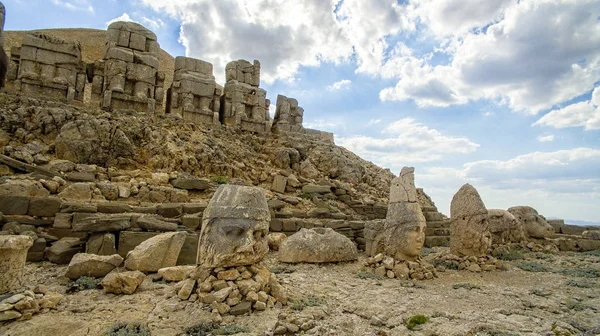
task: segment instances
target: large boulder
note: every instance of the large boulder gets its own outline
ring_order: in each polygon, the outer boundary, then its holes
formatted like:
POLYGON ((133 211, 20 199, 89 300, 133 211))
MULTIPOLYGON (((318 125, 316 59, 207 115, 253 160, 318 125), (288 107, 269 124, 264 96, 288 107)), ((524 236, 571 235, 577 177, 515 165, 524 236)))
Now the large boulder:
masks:
POLYGON ((281 245, 279 251, 279 257, 280 261, 290 263, 308 262, 309 263, 321 263, 350 261, 357 260, 358 256, 357 248, 351 240, 329 228, 303 229, 287 238, 281 245))
POLYGON ((488 212, 479 194, 475 188, 469 184, 464 184, 453 197, 451 204, 451 226, 450 249, 453 254, 460 256, 482 256, 487 254, 492 242, 488 219, 488 212))
POLYGON ((177 260, 186 238, 186 232, 172 232, 158 235, 146 240, 137 246, 131 251, 127 255, 125 262, 125 268, 145 272, 156 272, 162 268, 176 266, 177 260))
POLYGON ((31 237, 23 235, 0 235, 0 295, 20 289, 23 285, 22 278, 23 269, 25 265, 28 251, 33 244, 33 240, 31 237))
POLYGON ((103 277, 121 265, 123 259, 120 255, 116 254, 108 256, 102 256, 93 254, 79 253, 72 258, 64 277, 75 280, 83 276, 96 277, 103 277))
POLYGON ((235 185, 221 185, 216 191, 204 212, 201 232, 198 247, 197 264, 209 268, 241 266, 255 264, 262 260, 269 249, 266 237, 269 231, 270 213, 264 191, 260 188, 235 185))
POLYGON ((554 236, 555 232, 554 228, 549 224, 547 222, 544 217, 538 214, 537 210, 529 206, 516 206, 508 209, 508 210, 521 224, 528 236, 534 238, 550 238, 554 236))

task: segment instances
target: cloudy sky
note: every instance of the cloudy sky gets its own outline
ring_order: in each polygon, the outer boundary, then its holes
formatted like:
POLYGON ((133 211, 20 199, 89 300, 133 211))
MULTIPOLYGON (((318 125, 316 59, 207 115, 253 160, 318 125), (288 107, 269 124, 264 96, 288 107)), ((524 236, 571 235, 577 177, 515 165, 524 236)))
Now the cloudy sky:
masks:
POLYGON ((6 30, 66 27, 106 28, 108 22, 117 19, 138 21, 156 32, 162 47, 173 55, 185 55, 209 61, 215 65, 215 75, 222 84, 225 64, 232 59, 259 59, 262 64, 262 85, 268 92, 268 97, 274 102, 278 93, 297 98, 305 110, 305 126, 333 132, 337 143, 397 174, 403 165, 415 166, 417 185, 424 188, 446 215, 452 195, 465 181, 474 184, 489 208, 505 208, 516 205, 532 205, 545 216, 600 222, 600 0, 226 0, 3 0, 7 10, 6 30))

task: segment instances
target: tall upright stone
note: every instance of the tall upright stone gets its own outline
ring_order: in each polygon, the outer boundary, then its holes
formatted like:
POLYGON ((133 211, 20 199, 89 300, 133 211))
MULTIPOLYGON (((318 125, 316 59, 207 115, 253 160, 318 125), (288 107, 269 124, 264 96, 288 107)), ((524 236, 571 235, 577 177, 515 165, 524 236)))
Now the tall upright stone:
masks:
POLYGON ((417 194, 414 182, 414 167, 404 167, 401 171, 399 176, 393 179, 390 188, 390 201, 383 230, 385 241, 385 253, 397 260, 416 260, 422 250, 425 238, 426 220, 417 201, 417 194))
POLYGON ((209 268, 251 265, 260 262, 269 250, 268 243, 266 236, 269 230, 270 213, 264 192, 262 188, 233 185, 221 185, 216 191, 204 213, 198 247, 197 264, 209 268))
POLYGON ((197 59, 186 57, 177 57, 175 61, 175 67, 174 78, 172 86, 168 91, 167 108, 167 113, 172 113, 181 116, 184 120, 208 125, 219 124, 220 99, 222 88, 216 84, 213 72, 213 67, 210 63, 197 59))
POLYGON ((270 100, 266 99, 266 91, 260 88, 260 62, 256 60, 252 63, 245 60, 239 60, 228 63, 226 67, 226 83, 224 89, 224 93, 221 99, 221 105, 220 118, 221 122, 232 127, 247 131, 258 133, 265 133, 270 132, 271 124, 269 113, 270 100))
POLYGON ((464 184, 453 197, 451 204, 451 228, 450 249, 453 254, 460 256, 482 256, 487 254, 492 242, 488 219, 488 212, 480 196, 475 188, 469 184, 464 184))
POLYGON ((1 1, 0 3, 0 88, 4 87, 8 69, 9 65, 9 60, 4 50, 4 39, 3 34, 4 30, 5 16, 6 12, 5 7, 1 1))
POLYGON ((23 285, 22 280, 23 269, 25 265, 28 251, 33 244, 33 240, 31 237, 23 235, 0 235, 0 295, 21 289, 23 285))
POLYGON ((15 79, 13 88, 29 96, 37 96, 71 103, 74 100, 83 101, 84 89, 86 81, 85 68, 82 60, 80 43, 76 41, 69 41, 38 32, 33 32, 24 36, 21 48, 13 48, 11 58, 18 55, 18 62, 11 60, 11 67, 8 79, 15 79))
POLYGON ((156 110, 161 110, 164 96, 164 73, 158 73, 160 48, 155 34, 138 23, 118 21, 108 26, 106 44, 104 57, 88 69, 92 73, 88 74, 92 79, 92 102, 98 102, 103 110, 111 111, 117 109, 127 109, 154 114, 156 110))
POLYGON ((287 96, 279 95, 277 97, 276 110, 273 125, 273 130, 276 132, 304 132, 303 123, 303 119, 304 109, 298 105, 298 101, 296 99, 285 97, 287 96))

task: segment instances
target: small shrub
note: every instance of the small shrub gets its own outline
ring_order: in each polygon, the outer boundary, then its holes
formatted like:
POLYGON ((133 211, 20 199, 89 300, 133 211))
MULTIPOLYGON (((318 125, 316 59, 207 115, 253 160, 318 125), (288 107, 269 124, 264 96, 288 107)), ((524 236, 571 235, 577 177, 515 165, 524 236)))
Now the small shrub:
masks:
POLYGON ((589 308, 589 307, 576 300, 572 299, 568 299, 565 303, 566 307, 570 309, 570 310, 581 311, 582 311, 589 308))
POLYGON ((600 250, 595 250, 591 251, 583 252, 582 254, 587 256, 591 256, 600 257, 600 250))
POLYGON ((102 336, 150 336, 151 334, 149 329, 147 325, 136 322, 131 323, 119 322, 121 323, 116 323, 110 326, 107 331, 102 336))
POLYGON ((224 176, 214 176, 210 179, 214 182, 220 185, 223 184, 227 184, 229 182, 229 178, 224 176))
POLYGON ((459 269, 459 265, 458 262, 454 261, 448 260, 435 259, 433 263, 435 267, 441 266, 447 269, 452 270, 457 270, 459 269))
POLYGON ((94 289, 98 289, 101 280, 91 277, 85 276, 83 276, 78 279, 69 283, 69 288, 67 289, 67 293, 73 293, 84 290, 94 289))
POLYGON ((523 253, 521 251, 517 250, 512 250, 498 254, 497 259, 499 259, 505 261, 523 260, 525 257, 523 253))
POLYGON ((230 324, 232 325, 227 325, 221 326, 214 332, 218 335, 232 335, 240 333, 245 333, 249 331, 245 326, 241 326, 234 324, 230 324))
POLYGON ((270 269, 271 273, 276 274, 289 274, 295 272, 295 269, 288 267, 290 266, 282 265, 278 265, 280 266, 275 266, 271 268, 270 269))
POLYGON ((478 285, 467 283, 459 283, 453 285, 453 289, 458 289, 463 288, 469 290, 476 289, 480 289, 482 288, 478 285))
POLYGON ((591 288, 592 286, 589 282, 580 280, 569 280, 565 283, 568 285, 573 287, 584 288, 591 288))
POLYGON ((293 310, 302 310, 307 307, 311 307, 318 306, 324 304, 326 304, 326 300, 324 298, 320 298, 315 296, 310 296, 305 298, 294 300, 293 300, 290 306, 293 310))
POLYGON ((525 271, 532 272, 547 272, 551 269, 544 265, 534 262, 522 262, 515 265, 517 266, 517 267, 525 271))
POLYGON ((599 277, 599 273, 597 270, 593 269, 589 268, 591 269, 574 269, 560 270, 553 273, 556 273, 575 277, 591 278, 595 278, 599 277))
POLYGON ((310 200, 312 199, 312 195, 308 193, 303 193, 298 196, 298 197, 303 199, 310 200))
POLYGON ((429 317, 425 316, 426 315, 418 314, 420 315, 415 315, 409 318, 406 322, 406 327, 410 330, 414 330, 417 325, 421 325, 424 324, 429 321, 429 317))
POLYGON ((429 255, 433 253, 435 253, 435 252, 432 248, 424 247, 421 251, 421 256, 424 256, 422 257, 429 255))
POLYGON ((385 278, 381 276, 367 271, 360 271, 356 273, 356 277, 360 279, 367 280, 367 279, 378 280, 382 280, 385 278))

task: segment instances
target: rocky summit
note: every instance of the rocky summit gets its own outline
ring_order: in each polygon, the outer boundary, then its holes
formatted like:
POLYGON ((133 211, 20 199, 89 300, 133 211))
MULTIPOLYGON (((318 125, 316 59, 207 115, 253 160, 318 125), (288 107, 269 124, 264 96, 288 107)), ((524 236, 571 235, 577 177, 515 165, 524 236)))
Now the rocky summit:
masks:
POLYGON ((50 30, 30 32, 0 32, 6 53, 5 86, 0 96, 0 335, 14 335, 516 335, 600 335, 600 230, 546 218, 532 207, 518 204, 508 209, 487 209, 475 186, 466 183, 453 197, 450 218, 440 212, 426 192, 415 185, 415 168, 405 167, 398 176, 335 144, 334 134, 304 127, 302 102, 280 94, 272 103, 261 85, 261 61, 231 60, 225 68, 225 86, 217 84, 212 64, 199 59, 165 54, 155 33, 138 23, 116 21, 105 30, 50 30))

